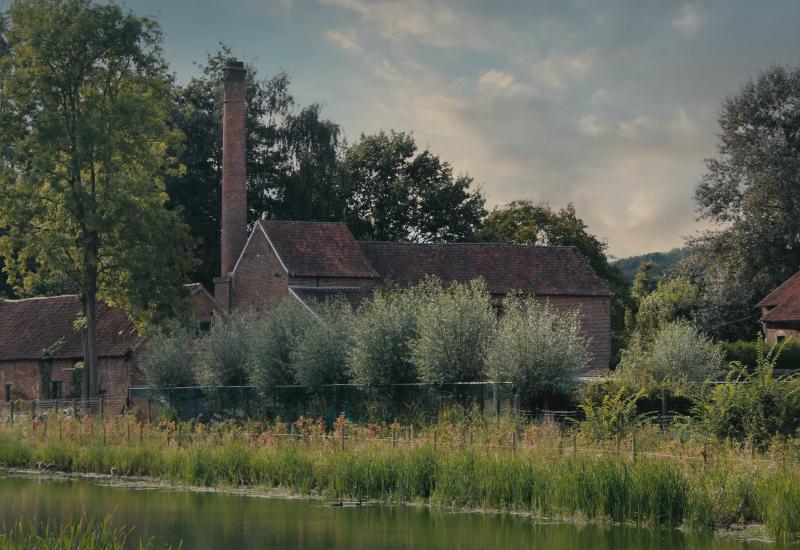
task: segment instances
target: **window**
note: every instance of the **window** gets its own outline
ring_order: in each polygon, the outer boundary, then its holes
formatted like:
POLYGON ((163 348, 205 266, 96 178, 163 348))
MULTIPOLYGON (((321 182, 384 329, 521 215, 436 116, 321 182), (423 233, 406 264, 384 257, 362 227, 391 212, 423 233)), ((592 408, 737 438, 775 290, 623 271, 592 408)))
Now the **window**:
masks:
POLYGON ((12 384, 5 384, 5 401, 9 403, 12 399, 12 384))
POLYGON ((783 343, 785 340, 785 335, 778 335, 777 338, 777 343, 783 343))
POLYGON ((201 321, 197 323, 197 327, 196 331, 198 335, 203 335, 209 332, 211 326, 211 322, 207 321, 201 321))
POLYGON ((51 399, 63 399, 63 381, 51 381, 51 399))

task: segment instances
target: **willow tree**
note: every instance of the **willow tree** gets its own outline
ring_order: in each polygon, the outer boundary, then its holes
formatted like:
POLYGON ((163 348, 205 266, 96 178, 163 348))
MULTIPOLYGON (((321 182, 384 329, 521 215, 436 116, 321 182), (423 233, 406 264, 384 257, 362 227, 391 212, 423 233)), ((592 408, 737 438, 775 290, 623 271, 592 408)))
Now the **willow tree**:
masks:
POLYGON ((82 312, 75 324, 83 334, 84 371, 82 389, 84 397, 96 396, 98 388, 95 308, 98 300, 122 307, 139 321, 174 308, 180 303, 182 274, 190 265, 185 249, 187 231, 176 215, 165 208, 166 195, 162 178, 176 166, 170 154, 181 137, 165 124, 171 85, 160 47, 161 35, 156 23, 113 5, 96 5, 87 0, 25 0, 12 2, 3 17, 3 45, 0 61, 0 141, 3 145, 0 196, 0 245, 9 277, 20 294, 31 293, 47 280, 79 293, 82 312))

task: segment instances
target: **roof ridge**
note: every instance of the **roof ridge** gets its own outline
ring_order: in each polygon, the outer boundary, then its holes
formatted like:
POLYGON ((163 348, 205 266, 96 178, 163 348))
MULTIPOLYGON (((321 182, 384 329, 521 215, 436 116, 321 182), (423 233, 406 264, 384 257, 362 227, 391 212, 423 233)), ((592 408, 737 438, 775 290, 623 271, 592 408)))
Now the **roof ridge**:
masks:
POLYGON ((308 224, 325 225, 323 224, 332 225, 346 225, 346 222, 340 221, 324 221, 302 220, 290 220, 268 219, 261 219, 256 222, 271 223, 298 224, 308 224))
POLYGON ((0 303, 16 303, 29 301, 42 300, 46 300, 60 298, 78 298, 78 294, 60 294, 62 295, 48 296, 38 296, 23 298, 11 299, 7 299, 0 301, 0 303))
POLYGON ((365 243, 400 245, 431 246, 460 246, 464 245, 471 246, 500 246, 512 248, 529 248, 552 249, 568 249, 579 250, 575 245, 533 245, 517 243, 487 242, 419 242, 397 241, 371 240, 361 239, 357 239, 358 244, 365 243))

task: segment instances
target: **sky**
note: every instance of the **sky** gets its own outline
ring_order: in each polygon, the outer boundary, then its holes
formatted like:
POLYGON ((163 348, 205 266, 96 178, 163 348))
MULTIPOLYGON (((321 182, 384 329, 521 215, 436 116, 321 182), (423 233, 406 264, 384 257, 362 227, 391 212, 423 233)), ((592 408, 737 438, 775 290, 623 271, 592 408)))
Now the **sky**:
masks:
POLYGON ((336 0, 129 0, 123 5, 158 20, 164 33, 164 54, 180 82, 198 73, 197 65, 221 41, 230 45, 237 56, 254 66, 262 78, 284 69, 292 78, 291 91, 300 104, 322 103, 324 116, 340 124, 351 143, 362 134, 391 129, 413 132, 418 144, 452 163, 457 172, 472 175, 492 208, 516 199, 528 199, 561 208, 571 201, 592 232, 607 241, 610 254, 621 257, 680 246, 684 238, 706 227, 698 220, 692 193, 704 170, 704 159, 716 154, 717 115, 724 99, 771 64, 800 65, 800 0, 682 2, 633 0, 625 2, 576 1, 336 0))

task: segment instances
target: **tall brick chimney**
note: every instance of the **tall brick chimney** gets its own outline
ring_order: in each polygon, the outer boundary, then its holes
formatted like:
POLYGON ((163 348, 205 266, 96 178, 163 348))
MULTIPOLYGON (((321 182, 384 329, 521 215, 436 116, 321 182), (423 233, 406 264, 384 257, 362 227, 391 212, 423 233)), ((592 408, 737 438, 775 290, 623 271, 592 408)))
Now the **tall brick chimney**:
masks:
POLYGON ((224 78, 222 189, 221 212, 221 276, 215 280, 215 296, 225 310, 230 310, 231 284, 230 275, 247 240, 247 213, 245 111, 245 79, 246 71, 242 62, 230 59, 223 68, 224 78))
POLYGON ((224 66, 223 148, 222 179, 221 244, 221 275, 224 276, 231 272, 246 242, 247 210, 246 195, 245 102, 245 70, 242 62, 231 60, 224 66))

